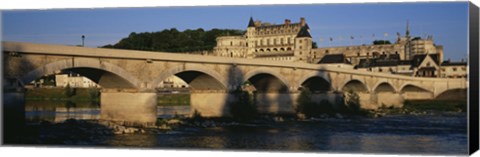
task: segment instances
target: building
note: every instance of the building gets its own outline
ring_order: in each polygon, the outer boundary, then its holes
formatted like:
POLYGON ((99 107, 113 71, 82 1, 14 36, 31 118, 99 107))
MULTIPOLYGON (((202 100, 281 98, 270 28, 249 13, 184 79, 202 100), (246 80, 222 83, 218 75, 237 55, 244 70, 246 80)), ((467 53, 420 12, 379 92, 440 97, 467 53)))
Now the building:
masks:
MULTIPOLYGON (((300 18, 300 22, 294 23, 287 19, 283 24, 272 24, 255 21, 250 17, 246 33, 240 36, 225 36, 217 38, 217 45, 214 49, 213 54, 217 56, 248 58, 256 58, 280 61, 290 61, 323 64, 343 68, 353 68, 366 71, 397 74, 409 76, 426 77, 466 77, 466 71, 461 71, 466 68, 466 62, 442 62, 444 58, 443 53, 443 46, 434 44, 433 36, 429 36, 424 39, 420 37, 411 37, 410 32, 409 23, 406 24, 406 30, 404 36, 397 32, 397 38, 395 42, 390 45, 390 41, 375 41, 370 45, 364 45, 329 47, 314 48, 308 24, 306 23, 305 18, 300 18)), ((330 41, 334 40, 330 37, 330 41)))
POLYGON ((306 61, 312 51, 312 40, 309 28, 304 18, 300 18, 300 22, 296 23, 291 23, 290 19, 286 19, 283 24, 275 24, 263 23, 259 21, 254 22, 252 17, 251 17, 245 34, 241 36, 228 36, 218 37, 216 46, 213 53, 217 56, 249 58, 260 58, 270 60, 293 61, 306 61))
POLYGON ((447 78, 467 78, 468 76, 468 69, 467 62, 462 61, 460 62, 452 62, 449 60, 442 62, 441 65, 440 77, 447 78))
POLYGON ((185 81, 176 76, 171 76, 167 78, 164 81, 160 82, 157 86, 157 88, 188 88, 189 86, 185 81))
POLYGON ((67 85, 73 88, 96 88, 100 87, 99 85, 87 78, 79 75, 65 74, 57 74, 59 75, 55 75, 55 86, 58 87, 67 87, 67 85))
POLYGON ((318 60, 324 56, 330 54, 343 54, 355 65, 359 64, 361 59, 377 58, 383 55, 393 55, 397 56, 401 60, 412 60, 414 55, 427 54, 438 54, 440 60, 443 60, 443 46, 434 44, 433 37, 429 36, 425 39, 418 37, 411 37, 410 32, 408 21, 407 23, 406 30, 404 37, 399 33, 397 33, 397 39, 394 44, 383 43, 381 42, 370 45, 347 46, 333 47, 325 47, 312 50, 314 55, 315 60, 318 60))
POLYGON ((352 69, 354 68, 350 61, 346 58, 344 54, 329 54, 331 55, 326 55, 317 63, 320 64, 324 64, 324 65, 336 67, 341 68, 345 68, 352 69))

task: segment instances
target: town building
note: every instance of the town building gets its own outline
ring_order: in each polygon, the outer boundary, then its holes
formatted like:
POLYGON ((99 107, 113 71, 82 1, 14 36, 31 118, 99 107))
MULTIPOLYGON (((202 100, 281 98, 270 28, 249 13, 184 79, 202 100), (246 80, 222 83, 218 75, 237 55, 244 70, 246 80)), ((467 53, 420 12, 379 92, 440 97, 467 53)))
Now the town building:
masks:
POLYGON ((91 80, 78 74, 75 75, 71 74, 58 74, 56 75, 55 76, 55 86, 58 87, 65 87, 69 86, 73 88, 99 88, 100 86, 91 80))

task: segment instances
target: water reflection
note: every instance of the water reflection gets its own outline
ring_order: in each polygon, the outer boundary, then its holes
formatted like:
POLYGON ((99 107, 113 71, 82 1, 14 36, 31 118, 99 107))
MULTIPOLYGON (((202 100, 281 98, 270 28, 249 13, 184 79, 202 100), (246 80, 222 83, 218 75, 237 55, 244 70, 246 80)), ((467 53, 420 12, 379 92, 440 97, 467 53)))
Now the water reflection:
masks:
MULTIPOLYGON (((422 115, 418 116, 410 115, 389 116, 378 118, 332 119, 325 119, 308 122, 290 122, 259 124, 242 124, 230 126, 209 128, 183 127, 164 133, 159 133, 120 135, 116 135, 99 145, 130 147, 157 147, 161 148, 210 149, 256 150, 267 151, 305 151, 328 152, 378 153, 423 154, 467 154, 467 121, 465 113, 422 115)), ((53 122, 60 122, 69 118, 82 119, 98 119, 100 111, 98 104, 86 103, 58 102, 27 102, 26 107, 27 120, 34 121, 47 120, 53 122)), ((165 117, 177 115, 188 115, 190 111, 190 106, 164 106, 158 108, 159 117, 165 117)))
MULTIPOLYGON (((98 102, 83 102, 61 101, 27 101, 25 106, 26 116, 26 120, 33 123, 37 123, 43 121, 53 122, 57 123, 62 122, 68 119, 87 120, 95 120, 100 118, 100 106, 98 102)), ((183 116, 188 116, 190 113, 190 106, 158 106, 157 109, 158 117, 163 118, 168 118, 176 116, 174 115, 183 116)))
POLYGON ((43 121, 56 122, 54 123, 62 122, 68 119, 88 120, 89 119, 98 119, 99 117, 100 109, 98 103, 94 102, 82 102, 60 101, 27 101, 25 106, 26 116, 26 120, 34 123, 43 121))

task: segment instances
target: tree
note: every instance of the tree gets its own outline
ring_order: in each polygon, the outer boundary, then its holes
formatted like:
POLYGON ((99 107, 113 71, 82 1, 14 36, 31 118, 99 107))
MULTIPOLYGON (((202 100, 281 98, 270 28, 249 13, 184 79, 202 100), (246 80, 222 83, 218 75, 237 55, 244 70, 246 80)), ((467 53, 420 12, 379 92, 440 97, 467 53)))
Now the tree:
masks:
POLYGON ((67 84, 67 85, 64 90, 64 92, 65 96, 70 97, 74 95, 75 95, 76 92, 74 87, 73 89, 70 85, 71 84, 67 84))
POLYGON ((318 48, 318 46, 316 42, 312 42, 312 49, 318 48))
POLYGON ((375 40, 374 42, 373 40, 373 45, 379 45, 390 44, 392 43, 388 40, 375 40))
POLYGON ((121 39, 118 43, 111 45, 106 45, 102 47, 105 48, 127 49, 138 50, 154 51, 171 52, 190 52, 197 51, 212 50, 216 45, 216 39, 218 36, 233 35, 242 35, 246 32, 242 30, 224 29, 214 29, 206 31, 200 28, 194 30, 188 29, 184 31, 179 31, 175 28, 171 28, 156 32, 130 33, 128 37, 121 39))

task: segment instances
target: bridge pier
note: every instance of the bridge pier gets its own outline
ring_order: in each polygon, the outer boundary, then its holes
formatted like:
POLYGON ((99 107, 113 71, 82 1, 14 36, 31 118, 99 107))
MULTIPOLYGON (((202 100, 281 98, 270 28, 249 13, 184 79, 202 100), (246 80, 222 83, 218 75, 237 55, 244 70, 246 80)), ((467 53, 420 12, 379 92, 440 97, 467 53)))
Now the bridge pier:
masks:
POLYGON ((157 95, 154 91, 148 92, 140 92, 134 89, 102 89, 101 94, 101 112, 100 119, 105 120, 119 122, 123 123, 126 125, 155 125, 157 118, 157 95))
POLYGON ((268 92, 264 93, 255 93, 254 98, 258 113, 263 114, 295 114, 296 101, 299 96, 299 93, 283 93, 268 92))
POLYGON ((192 90, 190 95, 191 107, 191 113, 192 115, 196 112, 204 117, 220 117, 231 116, 230 110, 232 104, 238 101, 237 95, 232 92, 213 90, 192 90))
POLYGON ((382 106, 389 107, 394 107, 399 108, 397 107, 402 107, 403 105, 404 100, 401 94, 397 93, 389 92, 378 92, 380 93, 372 94, 374 98, 374 103, 377 104, 377 108, 382 106))

